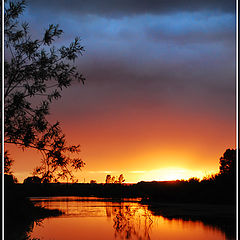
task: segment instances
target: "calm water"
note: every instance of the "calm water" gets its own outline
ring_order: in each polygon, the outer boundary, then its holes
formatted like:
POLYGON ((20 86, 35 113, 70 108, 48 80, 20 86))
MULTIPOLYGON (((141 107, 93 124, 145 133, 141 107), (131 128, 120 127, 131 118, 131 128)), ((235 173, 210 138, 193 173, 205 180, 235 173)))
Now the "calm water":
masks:
POLYGON ((124 202, 114 202, 104 201, 104 199, 94 198, 70 197, 52 197, 50 198, 36 198, 32 199, 36 205, 43 206, 50 209, 59 209, 65 212, 65 215, 57 217, 48 218, 39 223, 34 225, 33 230, 31 234, 31 238, 39 238, 42 240, 74 240, 78 239, 87 240, 109 240, 113 239, 144 240, 189 240, 219 240, 226 239, 225 234, 217 228, 206 225, 199 221, 170 220, 161 216, 153 216, 146 206, 140 204, 136 198, 132 201, 127 200, 124 202))

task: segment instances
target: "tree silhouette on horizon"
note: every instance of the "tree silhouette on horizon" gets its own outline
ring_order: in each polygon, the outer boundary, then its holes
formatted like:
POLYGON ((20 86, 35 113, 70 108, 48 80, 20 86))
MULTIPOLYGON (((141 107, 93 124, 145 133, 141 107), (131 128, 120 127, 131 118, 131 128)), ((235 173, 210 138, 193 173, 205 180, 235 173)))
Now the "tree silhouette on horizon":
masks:
POLYGON ((222 157, 220 157, 220 161, 219 162, 220 166, 219 167, 219 171, 220 175, 232 176, 236 176, 236 150, 234 149, 227 149, 224 153, 222 157))

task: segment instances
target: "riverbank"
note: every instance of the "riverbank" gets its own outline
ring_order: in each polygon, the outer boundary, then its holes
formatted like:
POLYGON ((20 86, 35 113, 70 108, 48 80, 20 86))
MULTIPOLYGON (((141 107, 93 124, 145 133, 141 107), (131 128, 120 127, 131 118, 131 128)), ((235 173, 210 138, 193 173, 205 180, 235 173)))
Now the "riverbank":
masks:
POLYGON ((29 239, 29 234, 33 228, 34 224, 38 224, 42 219, 51 217, 55 217, 63 214, 63 212, 59 210, 52 210, 34 206, 34 205, 26 196, 24 192, 17 191, 16 185, 11 178, 7 178, 5 182, 4 203, 4 212, 5 210, 4 218, 4 222, 5 240, 25 240, 29 239))
POLYGON ((187 221, 200 221, 204 224, 220 229, 225 233, 228 240, 236 239, 236 209, 235 205, 229 204, 214 204, 192 203, 166 203, 146 201, 142 201, 141 204, 146 205, 148 209, 152 212, 152 214, 157 216, 161 216, 168 219, 181 219, 187 221))
POLYGON ((79 183, 71 184, 56 183, 40 184, 36 183, 24 184, 16 184, 9 180, 6 189, 5 197, 6 227, 6 231, 10 237, 5 239, 13 240, 18 239, 28 239, 26 233, 30 232, 34 224, 42 219, 63 214, 61 212, 43 209, 34 207, 30 201, 25 198, 34 197, 43 197, 47 198, 58 197, 72 197, 97 198, 96 202, 101 198, 103 202, 111 201, 118 202, 125 202, 127 198, 134 202, 137 199, 142 198, 140 204, 146 205, 153 215, 160 216, 170 219, 178 219, 196 221, 201 221, 211 226, 221 228, 227 235, 229 239, 234 239, 236 217, 235 204, 235 185, 225 181, 221 182, 217 181, 195 182, 180 181, 168 182, 142 182, 135 184, 83 184, 79 183), (11 236, 18 231, 22 238, 11 236))
POLYGON ((215 218, 229 220, 235 220, 236 216, 236 209, 235 205, 225 204, 214 204, 192 203, 164 203, 158 202, 146 201, 142 200, 141 204, 149 206, 149 209, 155 213, 157 215, 161 215, 165 217, 172 218, 180 218, 178 217, 185 218, 204 218, 202 217, 209 218, 215 218))
POLYGON ((5 229, 5 240, 25 240, 30 239, 29 235, 35 225, 41 222, 45 218, 55 217, 64 214, 63 212, 57 209, 52 210, 40 207, 35 206, 32 202, 25 198, 21 199, 19 203, 19 196, 12 196, 10 197, 15 197, 14 199, 8 200, 5 205, 5 219, 4 223, 5 229), (17 199, 18 201, 16 201, 16 197, 17 199))

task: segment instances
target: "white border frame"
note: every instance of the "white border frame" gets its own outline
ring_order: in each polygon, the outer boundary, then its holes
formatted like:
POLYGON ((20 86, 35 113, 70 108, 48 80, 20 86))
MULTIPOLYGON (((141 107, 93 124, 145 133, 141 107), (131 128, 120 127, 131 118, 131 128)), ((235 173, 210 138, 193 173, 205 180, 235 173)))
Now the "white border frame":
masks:
MULTIPOLYGON (((1 118, 1 153, 2 151, 1 157, 2 183, 2 235, 2 239, 4 240, 4 0, 2 0, 1 3, 1 34, 2 40, 1 44, 2 52, 1 56, 2 64, 1 69, 2 67, 1 86, 1 96, 2 104, 1 109, 2 107, 1 118)), ((238 93, 239 95, 238 87, 239 89, 238 74, 238 32, 239 34, 238 28, 239 24, 238 23, 239 19, 238 10, 238 0, 236 0, 236 5, 235 3, 236 11, 236 46, 235 44, 236 50, 236 83, 235 85, 236 89, 235 94, 236 92, 236 125, 235 123, 236 129, 236 240, 238 240, 238 186, 238 169, 239 151, 238 153, 239 147, 239 98, 238 93)))
POLYGON ((2 18, 1 27, 1 33, 2 41, 1 43, 2 53, 1 57, 2 63, 1 69, 2 67, 2 72, 1 81, 2 79, 1 86, 2 89, 1 94, 2 105, 1 120, 1 149, 2 155, 1 153, 2 167, 1 165, 2 173, 2 214, 2 239, 4 239, 4 0, 2 0, 1 3, 1 20, 2 18))

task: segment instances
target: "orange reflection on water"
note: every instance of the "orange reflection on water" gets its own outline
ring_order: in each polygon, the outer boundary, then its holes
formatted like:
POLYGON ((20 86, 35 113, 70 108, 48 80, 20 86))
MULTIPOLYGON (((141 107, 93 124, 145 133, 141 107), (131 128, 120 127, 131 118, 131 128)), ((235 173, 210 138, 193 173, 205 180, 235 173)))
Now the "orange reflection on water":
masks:
POLYGON ((31 238, 65 240, 67 239, 72 240, 78 239, 93 240, 97 239, 102 240, 120 239, 139 240, 158 240, 156 239, 173 240, 177 239, 180 240, 217 240, 226 239, 225 234, 216 228, 204 225, 202 222, 198 221, 170 220, 161 216, 156 216, 151 213, 147 207, 137 202, 111 202, 100 199, 100 202, 96 198, 91 201, 79 198, 71 198, 62 200, 58 198, 52 198, 48 201, 38 201, 37 204, 43 206, 53 209, 54 208, 59 208, 67 213, 63 216, 45 219, 43 221, 40 225, 35 226, 31 235, 31 238))

